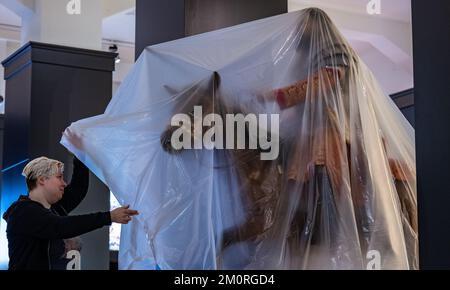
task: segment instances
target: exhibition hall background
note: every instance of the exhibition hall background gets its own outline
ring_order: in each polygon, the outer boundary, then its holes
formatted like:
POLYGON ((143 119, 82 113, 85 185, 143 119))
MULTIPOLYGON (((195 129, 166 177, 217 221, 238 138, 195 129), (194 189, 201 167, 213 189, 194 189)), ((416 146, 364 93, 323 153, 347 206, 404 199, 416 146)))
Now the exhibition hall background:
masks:
MULTIPOLYGON (((1 213, 20 194, 26 193, 26 188, 20 173, 27 160, 43 155, 62 160, 67 165, 66 178, 71 175, 71 157, 59 143, 61 133, 71 122, 102 113, 118 85, 117 76, 126 74, 126 69, 117 60, 125 55, 109 48, 115 43, 102 37, 102 20, 105 16, 126 9, 135 13, 134 39, 132 45, 121 44, 129 50, 134 50, 134 58, 129 61, 129 67, 146 46, 180 38, 287 12, 293 1, 281 0, 150 0, 120 1, 104 10, 106 1, 96 0, 82 1, 82 13, 76 16, 65 13, 67 1, 49 0, 34 0, 32 10, 21 0, 2 1, 0 3, 21 17, 20 44, 11 53, 0 55, 3 67, 1 75, 5 81, 0 93, 5 97, 4 114, 0 114, 0 195, 1 213)), ((426 1, 412 0, 410 4, 411 13, 414 83, 400 89, 393 84, 386 90, 416 130, 416 143, 419 219, 420 263, 422 269, 450 269, 450 219, 447 208, 450 203, 448 180, 450 180, 450 133, 446 126, 450 121, 450 74, 448 70, 450 63, 449 51, 450 3, 445 0, 426 1)), ((116 268, 116 256, 111 256, 109 249, 109 232, 106 227, 83 236, 82 269, 101 269, 116 268)), ((74 213, 83 213, 110 209, 109 189, 92 174, 87 197, 74 213)), ((0 236, 0 268, 5 267, 6 241, 4 234, 5 224, 2 220, 0 236)), ((1 32, 6 29, 0 18, 0 39, 19 37, 1 32)), ((315 1, 294 1, 311 3, 315 1)), ((326 0, 317 1, 326 4, 326 0)))

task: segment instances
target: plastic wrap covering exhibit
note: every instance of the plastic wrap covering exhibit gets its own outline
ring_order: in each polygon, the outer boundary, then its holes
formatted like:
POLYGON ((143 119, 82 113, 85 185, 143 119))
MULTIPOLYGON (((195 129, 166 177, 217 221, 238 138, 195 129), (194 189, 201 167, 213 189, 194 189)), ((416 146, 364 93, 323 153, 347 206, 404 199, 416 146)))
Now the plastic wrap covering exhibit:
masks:
POLYGON ((416 269, 418 265, 417 217, 414 131, 392 101, 382 91, 371 73, 323 11, 312 8, 256 21, 208 33, 147 47, 109 104, 104 114, 75 122, 66 131, 61 142, 107 184, 120 202, 140 211, 134 222, 122 228, 119 259, 120 269, 416 269))

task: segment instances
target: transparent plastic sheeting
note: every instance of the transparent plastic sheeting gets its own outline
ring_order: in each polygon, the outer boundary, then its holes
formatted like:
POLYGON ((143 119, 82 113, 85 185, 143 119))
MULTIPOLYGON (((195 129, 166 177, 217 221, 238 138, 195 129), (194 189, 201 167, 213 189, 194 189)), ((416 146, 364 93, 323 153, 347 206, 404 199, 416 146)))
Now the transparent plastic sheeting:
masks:
POLYGON ((390 98, 383 93, 374 77, 324 12, 313 8, 264 19, 208 33, 147 47, 109 104, 104 114, 75 122, 66 131, 61 142, 85 163, 115 194, 119 201, 140 211, 140 215, 122 229, 119 262, 120 269, 297 269, 418 269, 417 217, 414 131, 390 98), (250 116, 243 126, 226 126, 228 116, 250 116))

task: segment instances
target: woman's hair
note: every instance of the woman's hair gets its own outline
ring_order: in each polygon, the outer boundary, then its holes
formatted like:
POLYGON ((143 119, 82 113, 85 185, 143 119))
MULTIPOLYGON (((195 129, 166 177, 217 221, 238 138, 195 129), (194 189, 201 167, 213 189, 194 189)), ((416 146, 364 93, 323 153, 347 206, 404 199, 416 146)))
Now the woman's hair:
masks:
POLYGON ((63 173, 64 169, 64 164, 57 160, 52 159, 45 157, 41 157, 34 159, 27 164, 24 168, 22 174, 26 178, 26 182, 28 190, 29 191, 33 190, 36 186, 36 182, 39 177, 49 177, 54 176, 60 173, 63 173))

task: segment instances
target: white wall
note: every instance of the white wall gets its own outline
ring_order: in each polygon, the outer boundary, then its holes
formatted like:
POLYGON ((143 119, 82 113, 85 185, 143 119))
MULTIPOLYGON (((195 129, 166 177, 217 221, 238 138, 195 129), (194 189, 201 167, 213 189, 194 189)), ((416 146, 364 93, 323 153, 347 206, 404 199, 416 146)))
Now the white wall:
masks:
MULTIPOLYGON (((0 63, 20 47, 20 44, 17 42, 13 42, 5 40, 0 39, 0 63)), ((4 70, 3 66, 0 66, 0 95, 1 95, 5 98, 4 102, 0 104, 0 114, 4 114, 4 110, 5 108, 4 106, 6 101, 5 94, 5 85, 4 74, 4 70)))
POLYGON ((92 49, 100 49, 102 36, 101 33, 103 13, 102 2, 98 0, 80 1, 80 7, 79 14, 69 14, 66 8, 70 1, 52 0, 34 0, 34 11, 28 16, 22 16, 22 44, 31 40, 48 43, 78 47, 92 49))

